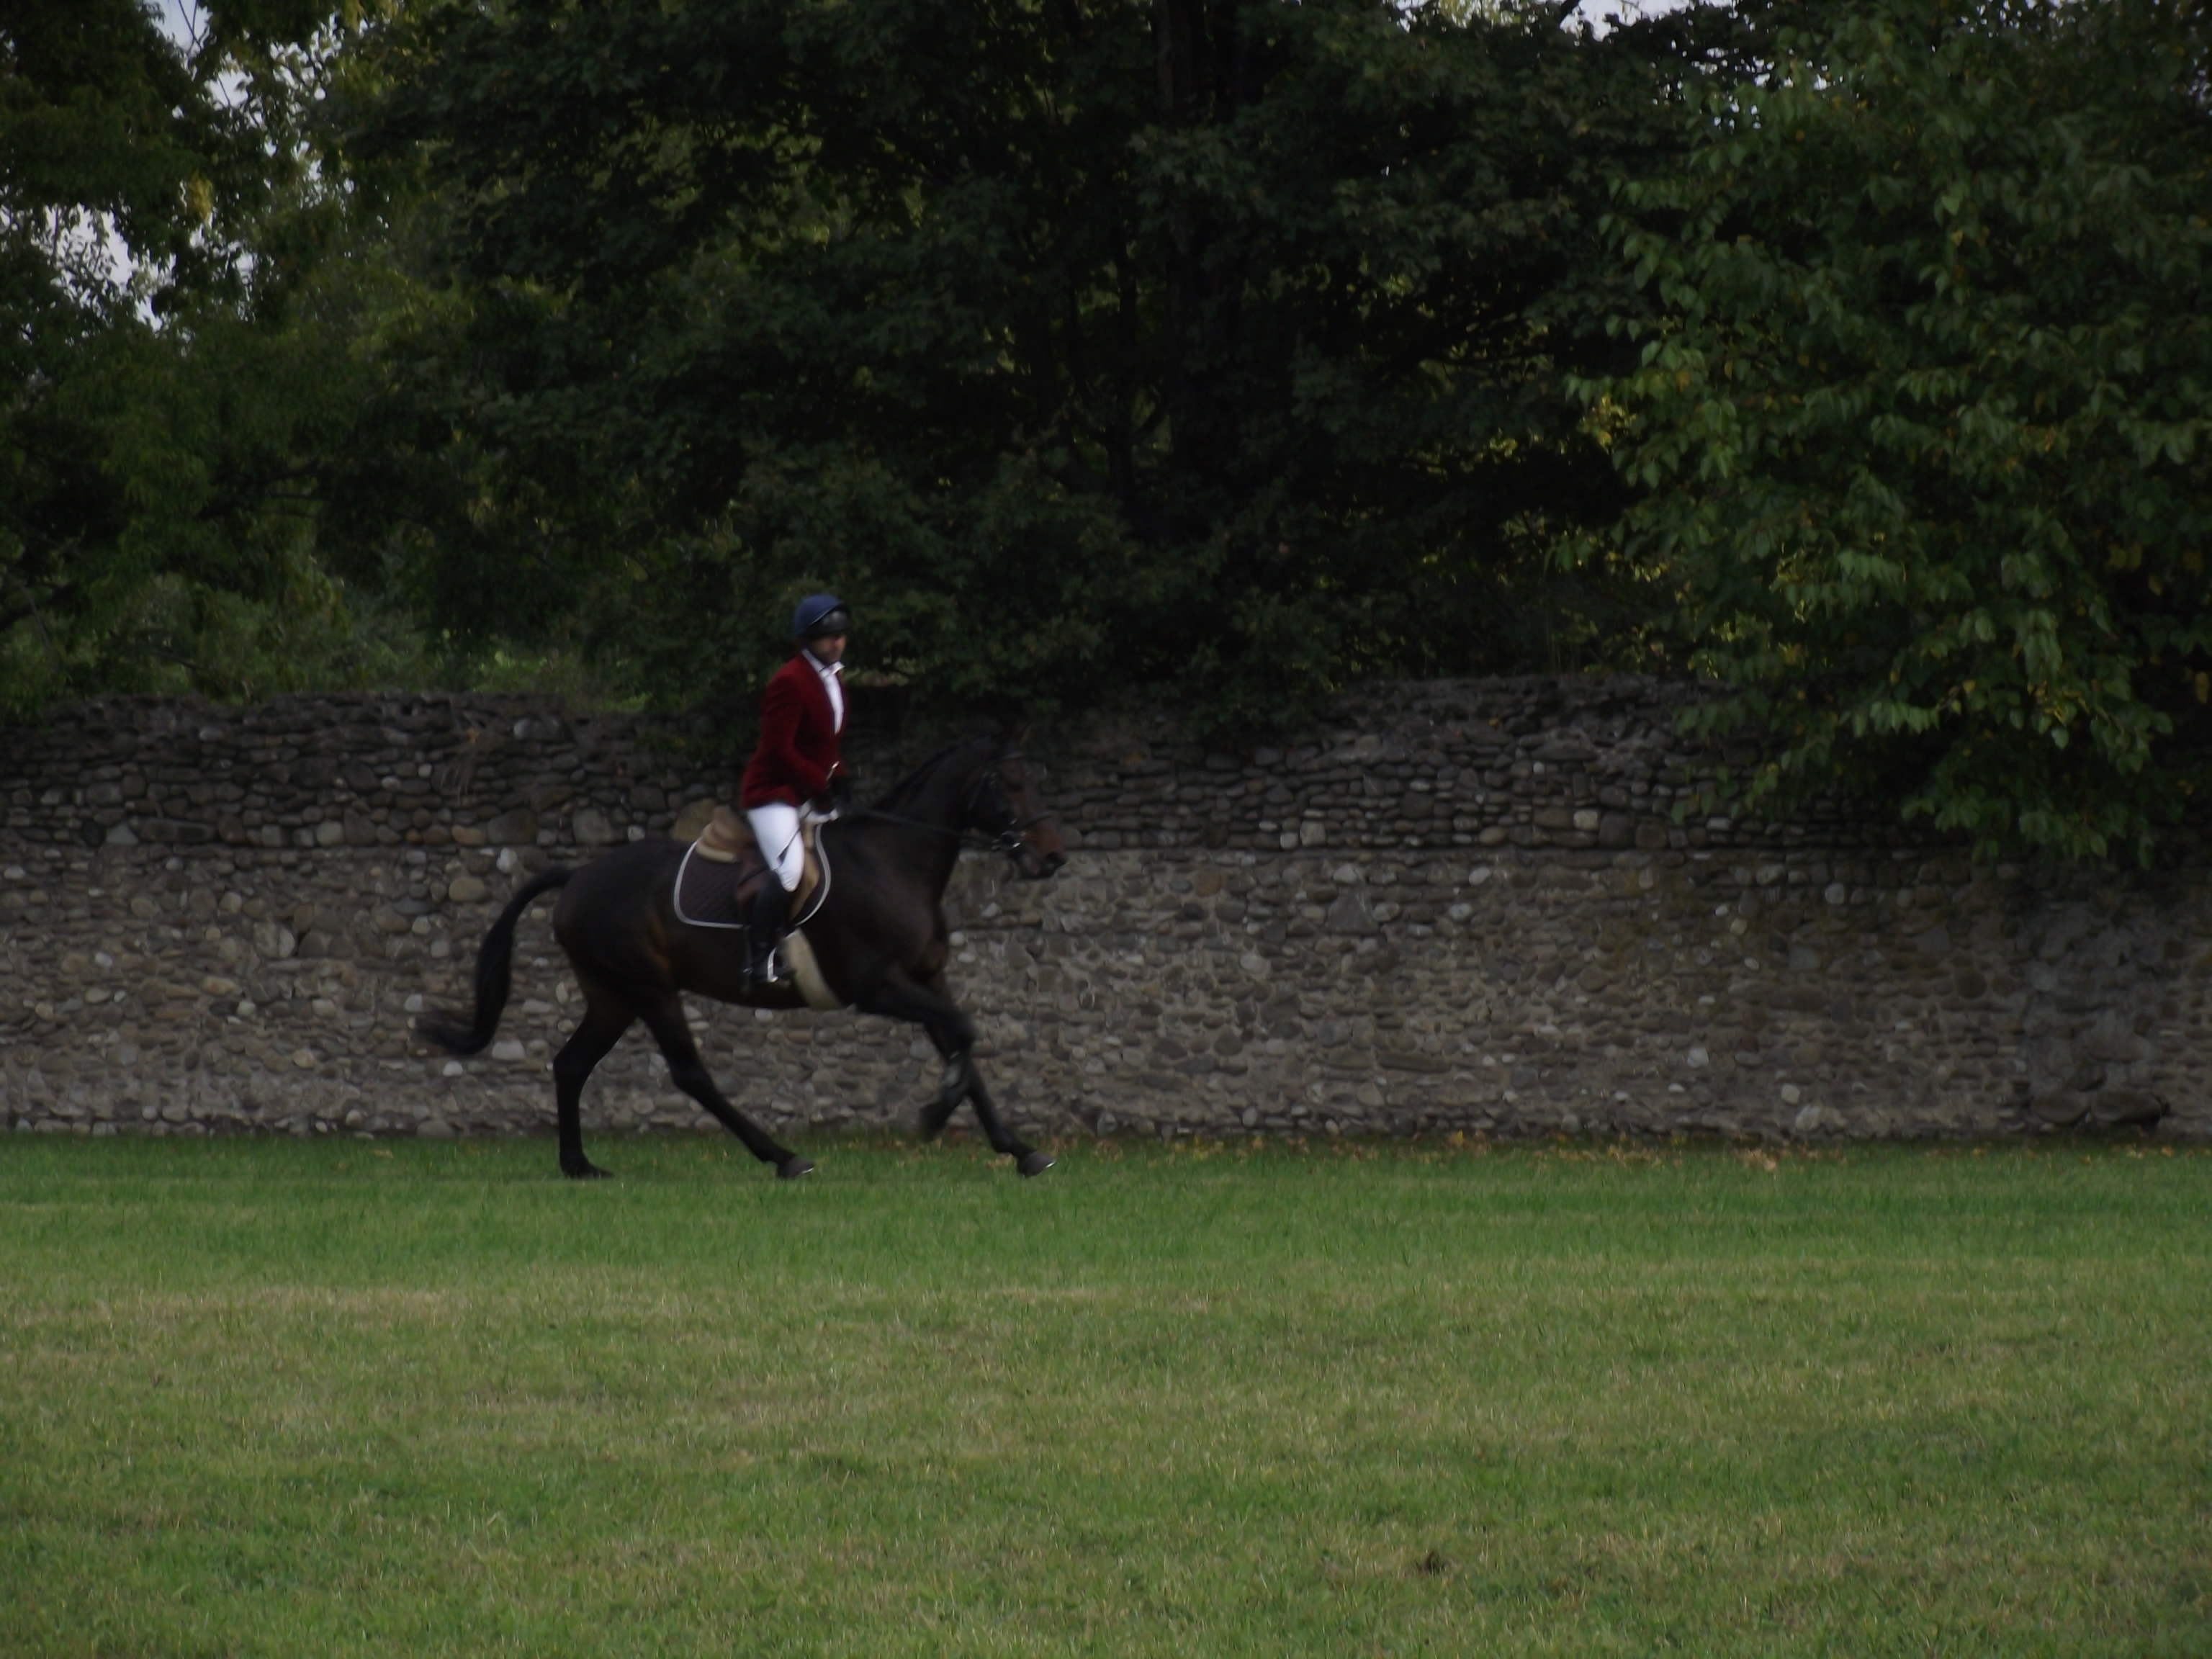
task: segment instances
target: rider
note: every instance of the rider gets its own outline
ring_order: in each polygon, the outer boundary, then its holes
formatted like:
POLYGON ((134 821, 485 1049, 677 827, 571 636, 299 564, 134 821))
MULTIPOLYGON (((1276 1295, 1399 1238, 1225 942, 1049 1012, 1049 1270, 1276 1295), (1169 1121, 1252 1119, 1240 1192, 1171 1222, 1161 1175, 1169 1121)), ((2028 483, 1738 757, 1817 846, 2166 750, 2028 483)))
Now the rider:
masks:
POLYGON ((840 737, 847 721, 842 665, 850 622, 848 609, 834 595, 816 592, 800 601, 793 615, 793 635, 801 646, 770 679, 762 699, 760 741, 742 777, 739 800, 775 878, 763 883, 750 908, 749 976, 763 981, 773 976, 775 951, 788 927, 792 900, 804 870, 803 823, 833 815, 832 786, 842 787, 840 737))

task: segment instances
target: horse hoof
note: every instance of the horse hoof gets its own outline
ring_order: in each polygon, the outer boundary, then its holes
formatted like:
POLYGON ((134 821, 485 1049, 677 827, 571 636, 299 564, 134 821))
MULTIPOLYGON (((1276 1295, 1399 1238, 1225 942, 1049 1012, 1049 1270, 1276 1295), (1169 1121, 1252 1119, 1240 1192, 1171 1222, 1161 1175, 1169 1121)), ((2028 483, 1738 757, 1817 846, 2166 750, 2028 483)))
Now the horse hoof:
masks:
POLYGON ((933 1142, 939 1137, 945 1127, 943 1122, 932 1122, 926 1115, 918 1126, 918 1139, 924 1143, 933 1142))
POLYGON ((812 1171, 816 1165, 804 1158, 794 1154, 787 1158, 777 1165, 777 1179, 788 1181, 803 1177, 812 1171))
POLYGON ((604 1180, 611 1178, 611 1172, 592 1164, 586 1159, 572 1165, 564 1164, 562 1167, 562 1176, 573 1181, 604 1180))
POLYGON ((1054 1166, 1055 1160, 1049 1153, 1032 1150, 1022 1156, 1018 1164, 1018 1173, 1024 1177, 1032 1177, 1042 1174, 1054 1166))

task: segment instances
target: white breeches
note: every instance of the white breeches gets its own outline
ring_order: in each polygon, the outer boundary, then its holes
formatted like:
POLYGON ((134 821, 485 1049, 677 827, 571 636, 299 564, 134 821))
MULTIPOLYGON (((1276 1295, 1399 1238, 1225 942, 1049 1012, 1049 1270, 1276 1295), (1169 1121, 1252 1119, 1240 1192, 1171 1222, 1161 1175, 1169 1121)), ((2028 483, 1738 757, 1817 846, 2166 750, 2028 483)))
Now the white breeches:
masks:
POLYGON ((800 809, 777 801, 746 810, 746 815, 761 848, 783 889, 794 892, 802 879, 805 854, 800 809))

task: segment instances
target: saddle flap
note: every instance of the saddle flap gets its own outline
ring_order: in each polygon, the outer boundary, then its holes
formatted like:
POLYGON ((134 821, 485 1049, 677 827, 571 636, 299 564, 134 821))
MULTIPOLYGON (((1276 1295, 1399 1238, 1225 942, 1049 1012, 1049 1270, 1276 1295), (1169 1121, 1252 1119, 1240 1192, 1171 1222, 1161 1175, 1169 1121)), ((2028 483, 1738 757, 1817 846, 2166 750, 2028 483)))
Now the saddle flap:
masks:
MULTIPOLYGON (((719 806, 693 846, 696 859, 687 861, 679 872, 677 908, 680 919, 699 926, 742 927, 753 896, 764 881, 775 878, 746 818, 728 806, 719 806)), ((800 884, 793 896, 792 915, 802 919, 822 883, 818 821, 809 820, 802 827, 805 854, 800 884)))
POLYGON ((805 849, 800 883, 793 896, 793 915, 803 918, 808 912, 808 906, 821 882, 821 867, 818 848, 819 823, 808 823, 804 831, 805 849))

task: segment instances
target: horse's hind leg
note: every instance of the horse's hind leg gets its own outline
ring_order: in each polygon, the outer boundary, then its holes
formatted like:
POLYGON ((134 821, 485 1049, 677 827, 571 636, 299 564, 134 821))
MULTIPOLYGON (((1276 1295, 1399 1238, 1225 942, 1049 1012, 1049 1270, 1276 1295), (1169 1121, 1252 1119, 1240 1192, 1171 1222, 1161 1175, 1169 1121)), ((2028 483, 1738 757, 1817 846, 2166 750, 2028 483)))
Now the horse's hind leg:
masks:
POLYGON ((631 1024, 635 1015, 607 999, 592 997, 587 990, 586 1015, 556 1057, 553 1066, 556 1093, 559 1163, 562 1175, 574 1180, 604 1178, 609 1172, 592 1164, 584 1153, 580 1127, 580 1092, 589 1076, 631 1024))
POLYGON ((967 1098, 975 1070, 969 1051, 975 1036, 970 1026, 964 1035, 949 1026, 933 1025, 927 1028, 927 1034, 946 1064, 936 1097, 922 1107, 918 1125, 921 1139, 931 1140, 940 1133, 955 1111, 967 1098))
POLYGON ((779 1145, 720 1093, 698 1052, 678 998, 672 991, 653 998, 640 1011, 669 1066, 672 1081, 736 1135, 757 1159, 775 1164, 779 1178, 790 1180, 811 1172, 813 1164, 779 1145))

